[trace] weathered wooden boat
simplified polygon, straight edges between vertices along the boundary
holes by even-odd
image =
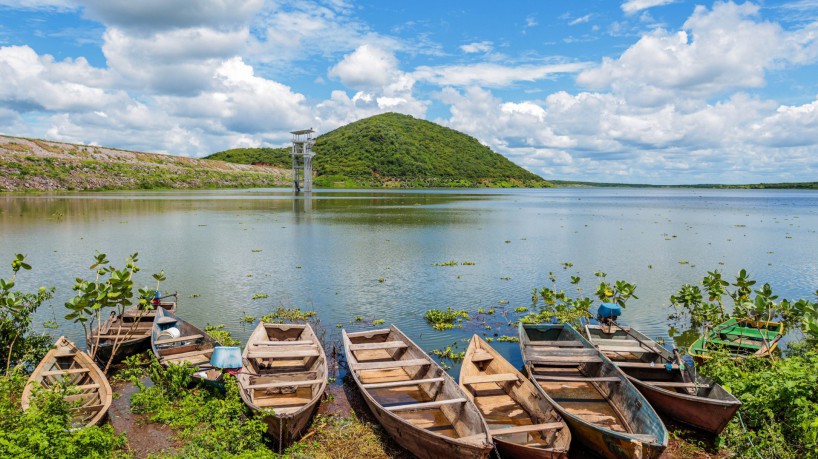
[[[26,410],[30,406],[32,394],[35,387],[46,389],[61,386],[73,386],[64,399],[73,403],[70,412],[74,429],[99,424],[105,416],[112,402],[112,391],[107,378],[89,355],[79,349],[65,337],[61,337],[55,342],[55,347],[48,352],[29,378],[23,392],[21,399],[22,408]]]
[[[399,444],[421,459],[449,458],[466,459],[487,457],[493,445],[487,426],[476,406],[449,375],[420,348],[393,325],[389,329],[375,330],[352,333],[342,332],[346,357],[350,372],[369,408],[389,435]]]
[[[99,362],[107,364],[113,350],[115,343],[119,342],[113,362],[117,362],[128,356],[148,350],[150,346],[150,338],[154,319],[158,309],[163,309],[175,314],[177,303],[174,297],[174,301],[152,301],[152,309],[145,309],[139,306],[132,306],[119,315],[112,314],[99,328],[93,326],[86,343],[89,352],[96,346],[95,358]]]
[[[152,351],[162,365],[177,364],[188,364],[193,367],[197,373],[201,370],[211,368],[210,361],[214,348],[220,344],[201,329],[178,317],[170,311],[161,308],[157,309],[150,339]],[[194,379],[201,379],[201,376],[194,375]]]
[[[741,402],[719,385],[708,378],[695,372],[693,367],[685,365],[678,352],[671,352],[635,329],[614,324],[586,325],[585,330],[589,340],[621,369],[635,386],[645,397],[656,411],[677,421],[716,435],[722,431],[741,405]]]
[[[698,363],[710,358],[710,354],[715,348],[725,352],[732,358],[743,358],[751,356],[760,357],[768,357],[777,346],[784,333],[784,327],[783,323],[767,321],[759,321],[748,318],[740,319],[732,318],[709,330],[689,347],[689,353]]]
[[[327,386],[328,372],[327,360],[322,345],[309,324],[274,324],[261,322],[250,336],[243,352],[243,366],[238,378],[241,396],[246,405],[255,411],[272,408],[273,414],[263,414],[268,433],[277,440],[280,451],[301,435],[308,425]]]
[[[546,459],[567,458],[572,436],[568,426],[530,380],[526,379],[520,372],[479,336],[474,335],[465,354],[459,377],[460,387],[481,412],[501,458],[521,458]]]
[[[573,438],[595,453],[607,458],[657,458],[667,446],[668,438],[666,429],[660,418],[647,401],[622,372],[605,356],[568,324],[519,324],[520,345],[526,370],[541,392],[570,426]]]

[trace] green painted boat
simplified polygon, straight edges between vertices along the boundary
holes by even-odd
[[[700,362],[712,358],[711,353],[715,350],[726,351],[732,359],[744,358],[752,356],[763,357],[768,357],[777,346],[784,333],[784,326],[781,322],[759,321],[748,318],[740,319],[733,318],[709,330],[689,347],[689,353],[696,361]]]

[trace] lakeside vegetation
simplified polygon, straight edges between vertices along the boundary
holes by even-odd
[[[769,284],[757,282],[741,270],[731,281],[717,271],[711,271],[697,284],[682,285],[671,297],[674,326],[694,331],[703,323],[716,323],[728,317],[757,316],[781,320],[795,333],[787,351],[770,359],[748,358],[737,362],[718,355],[697,369],[721,384],[744,404],[719,438],[703,443],[695,438],[678,449],[693,458],[705,453],[720,456],[779,458],[816,457],[818,451],[818,307],[813,299],[780,299]],[[224,392],[192,384],[192,369],[184,366],[162,367],[155,358],[134,356],[117,369],[113,379],[132,382],[139,389],[131,398],[131,410],[140,420],[166,430],[172,445],[151,455],[158,458],[213,457],[240,458],[375,457],[393,457],[397,454],[378,425],[351,415],[317,416],[307,437],[279,455],[264,435],[265,424],[253,416],[238,396],[238,386],[229,379]],[[38,391],[32,408],[23,412],[19,400],[29,373],[53,342],[52,323],[42,330],[34,330],[31,317],[55,292],[44,286],[28,292],[15,289],[19,276],[32,269],[21,254],[11,261],[11,277],[0,276],[0,346],[7,365],[0,378],[0,457],[102,457],[131,458],[127,434],[117,434],[109,424],[72,430],[69,413],[73,405],[63,397],[72,392],[69,387]],[[531,307],[516,307],[501,300],[496,309],[471,311],[464,307],[425,311],[424,317],[432,328],[443,331],[456,326],[497,341],[514,341],[513,330],[518,322],[542,322],[554,319],[571,322],[590,317],[589,308],[595,301],[615,302],[623,306],[636,295],[636,285],[623,280],[609,281],[606,273],[597,272],[598,287],[585,293],[580,287],[580,275],[569,275],[568,288],[562,288],[556,275],[550,274],[551,285],[533,290]],[[129,274],[136,270],[136,254],[130,257],[123,271],[110,267],[104,254],[96,254],[94,270],[100,278],[95,281],[78,280],[77,296],[66,304],[67,312],[77,320],[89,311],[96,316],[103,308],[116,308],[132,300],[137,302],[152,295],[154,288],[134,292]],[[262,319],[272,321],[318,320],[315,311],[279,307]],[[454,342],[430,353],[454,366],[463,358],[462,343]],[[226,342],[235,342],[221,325],[206,329]],[[684,333],[671,332],[680,346]],[[158,283],[165,278],[161,272],[153,277]],[[334,402],[330,394],[324,403]],[[246,322],[259,320],[248,316]]]
[[[424,120],[396,113],[387,113],[359,120],[317,137],[314,149],[316,156],[314,160],[314,184],[319,187],[361,188],[382,187],[422,188],[427,187],[546,187],[551,185],[540,177],[524,169],[482,144],[477,139],[452,129]],[[216,153],[206,158],[246,164],[268,164],[284,167],[290,167],[289,149],[258,148],[254,149],[237,149]]]

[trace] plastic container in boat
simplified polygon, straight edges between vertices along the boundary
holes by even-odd
[[[166,329],[165,329],[160,332],[158,338],[159,340],[168,339],[173,339],[177,338],[181,335],[179,329],[175,327],[171,327]]]
[[[216,346],[211,357],[210,363],[213,367],[218,368],[228,369],[241,368],[242,364],[241,351],[241,347]]]

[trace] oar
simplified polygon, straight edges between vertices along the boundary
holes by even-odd
[[[681,356],[677,348],[674,347],[673,352],[676,361],[679,366],[683,381],[683,382],[688,383],[695,383],[691,379],[690,375],[686,366],[682,360]],[[688,394],[692,395],[696,395],[698,389],[694,388],[689,387],[685,388],[685,389]]]

